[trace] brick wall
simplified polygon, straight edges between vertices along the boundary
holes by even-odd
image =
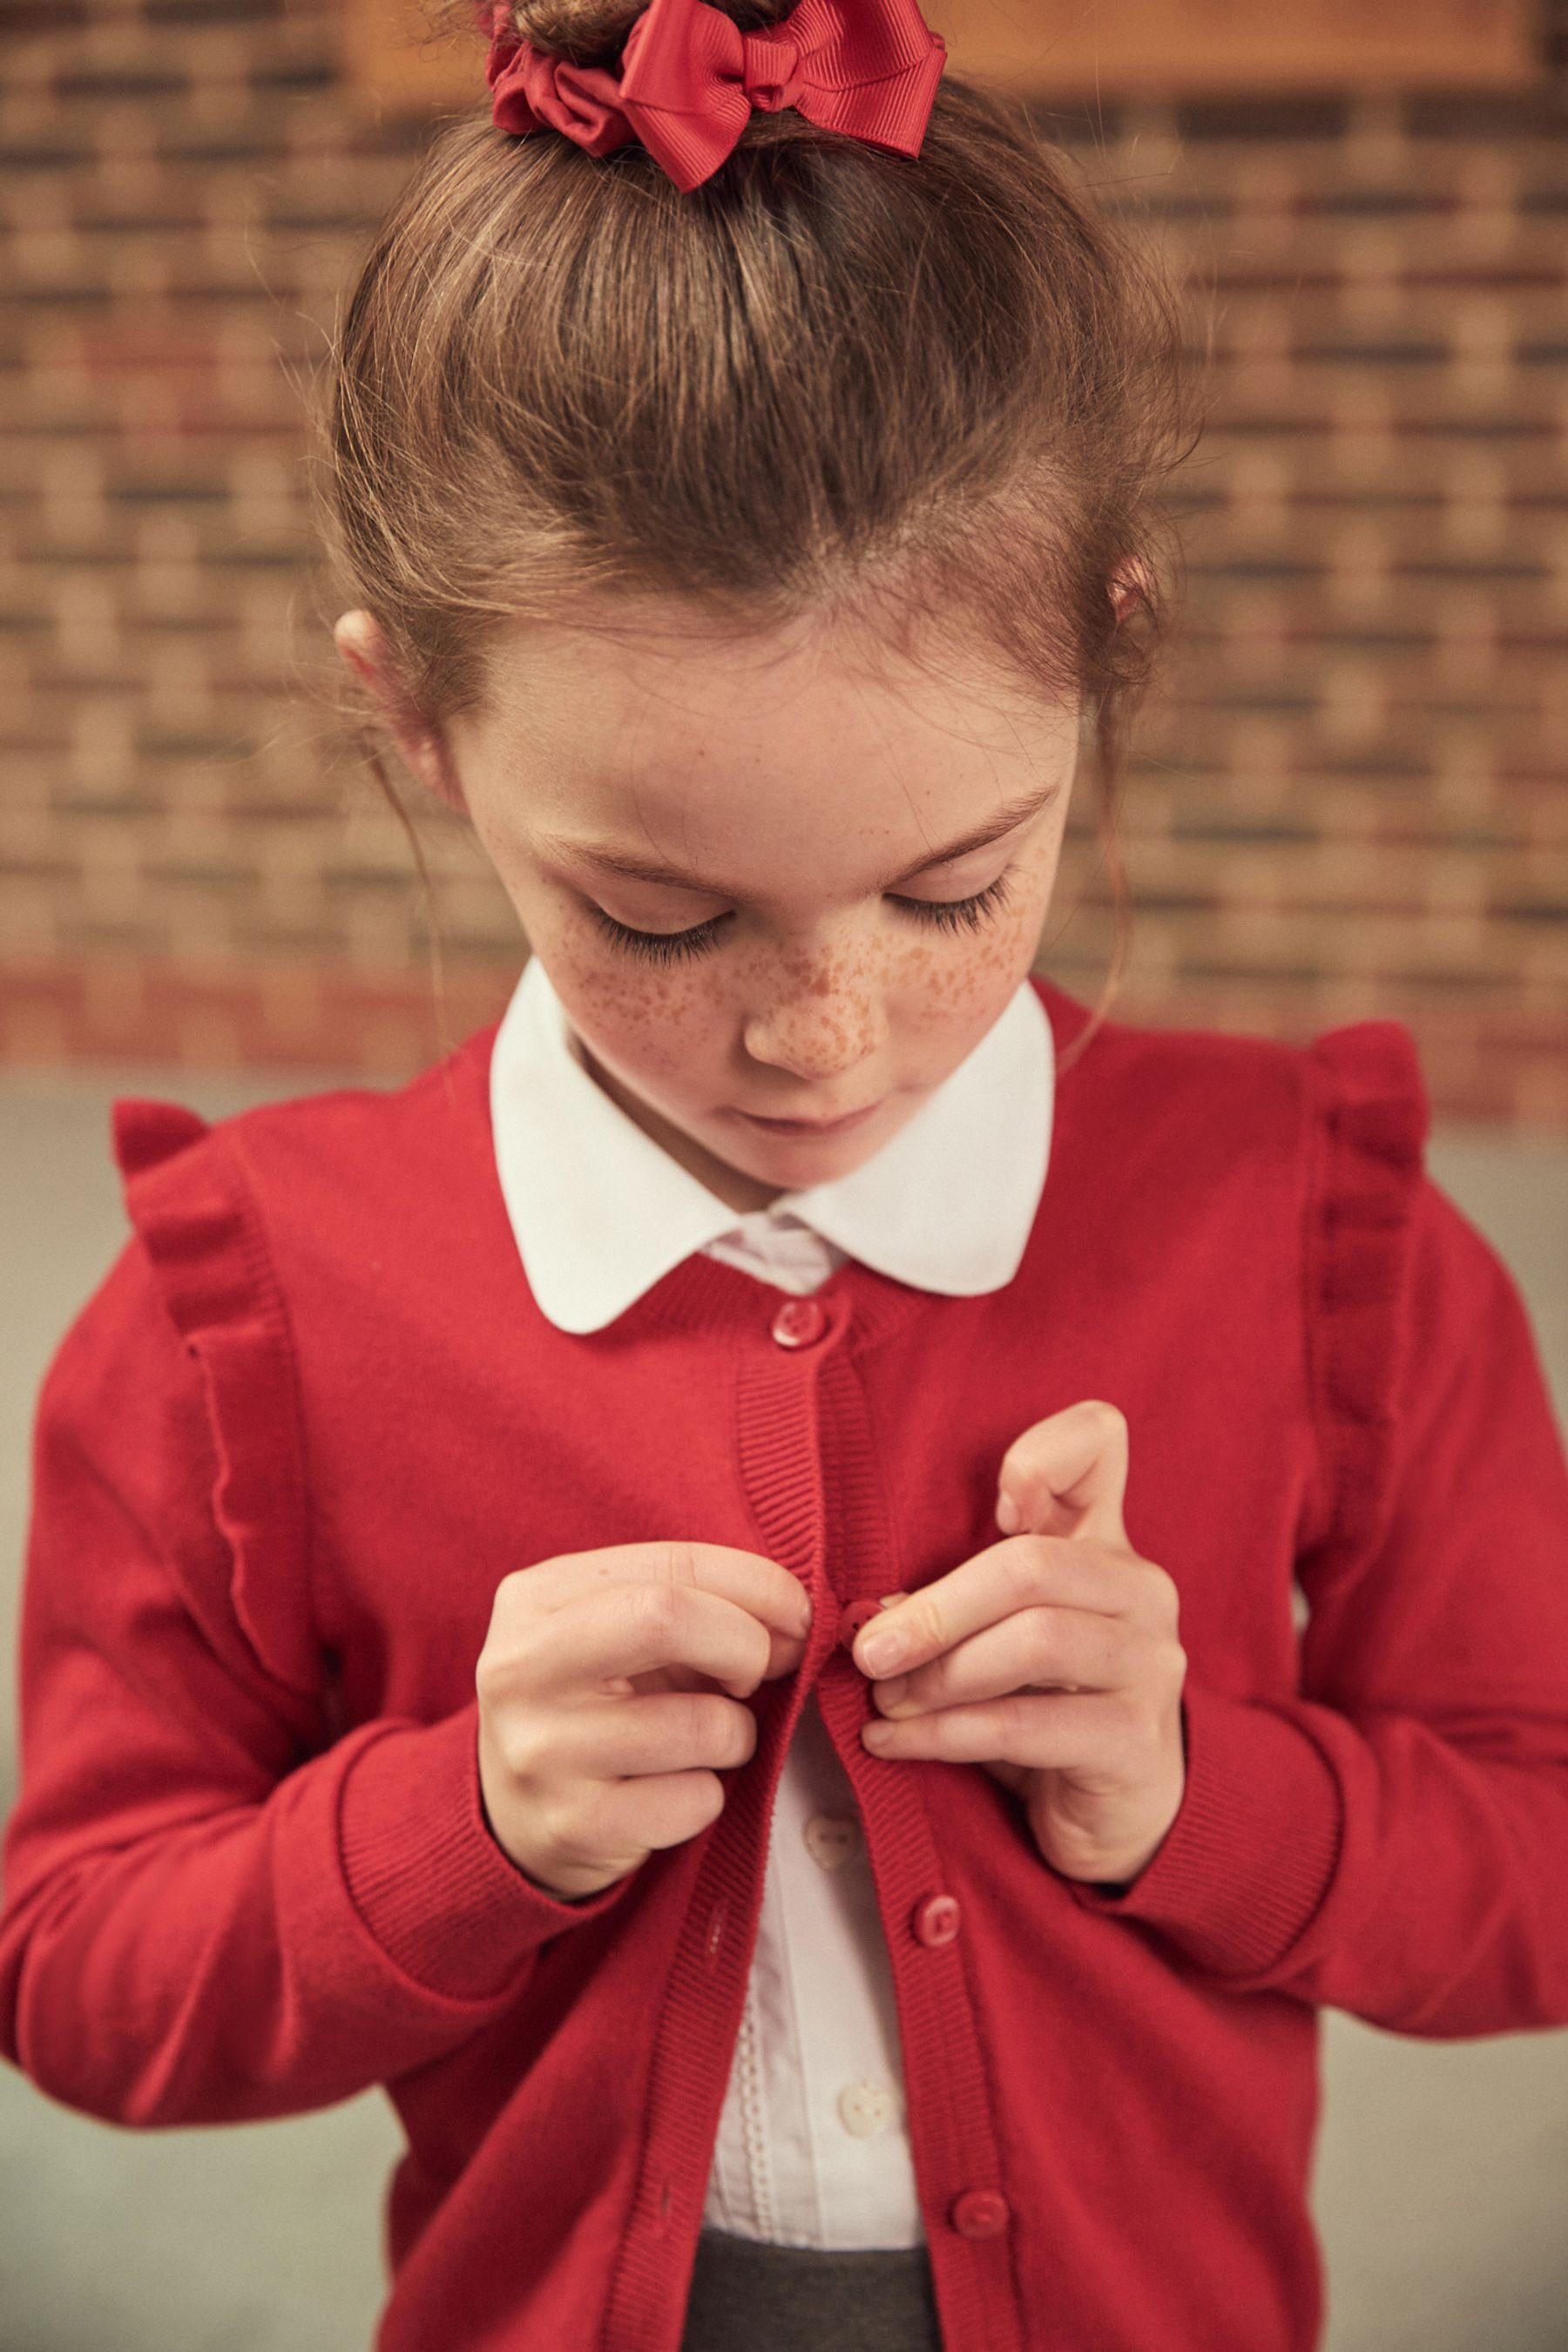
[[[1113,203],[1132,207],[1211,303],[1215,350],[1208,434],[1182,489],[1190,574],[1186,621],[1142,735],[1122,827],[1137,911],[1121,1009],[1134,1017],[1300,1034],[1382,1013],[1411,1022],[1441,1112],[1568,1129],[1568,164],[1559,71],[1546,71],[1529,95],[1138,105],[1046,119]],[[306,505],[301,404],[341,285],[418,146],[418,126],[376,120],[339,79],[334,14],[300,0],[12,0],[0,110],[0,203],[7,291],[0,346],[0,1055],[410,1069],[500,1007],[523,952],[508,904],[459,827],[421,816],[444,934],[445,1018],[434,1011],[426,931],[408,845],[306,690],[330,621]],[[1085,804],[1040,962],[1079,993],[1097,993],[1111,932]]]

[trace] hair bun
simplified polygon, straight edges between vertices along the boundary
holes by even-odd
[[[520,37],[542,52],[561,56],[581,65],[618,65],[626,36],[648,0],[513,0],[509,16]],[[759,30],[787,14],[795,0],[708,0],[744,30]]]

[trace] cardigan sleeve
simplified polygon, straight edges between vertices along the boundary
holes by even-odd
[[[60,1344],[38,1397],[18,1657],[21,1787],[5,1828],[0,1932],[0,2051],[60,2103],[123,2126],[166,2126],[273,2117],[331,2105],[443,2055],[525,1995],[532,1957],[545,1940],[611,1909],[637,1874],[567,1905],[519,1872],[488,1829],[478,1776],[478,1697],[435,1724],[380,1717],[333,1738],[331,1667],[310,1622],[308,1501],[284,1317],[217,1132],[173,1106],[141,1106],[117,1137],[137,1231]]]
[[[1384,1022],[1329,1033],[1310,1049],[1315,1155],[1306,1223],[1310,1378],[1323,1475],[1296,1562],[1310,1616],[1300,1640],[1298,1696],[1262,1702],[1217,1690],[1189,1673],[1183,1706],[1188,1778],[1180,1811],[1152,1859],[1125,1890],[1073,1887],[1082,1907],[1133,1922],[1233,1990],[1279,1990],[1415,2036],[1456,2037],[1568,2024],[1568,1468],[1526,1310],[1499,1255],[1424,1171],[1425,1100],[1408,1033]]]

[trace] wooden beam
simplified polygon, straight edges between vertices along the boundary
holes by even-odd
[[[949,43],[954,68],[1040,94],[1270,91],[1441,85],[1505,87],[1528,83],[1540,71],[1532,49],[1533,18],[1521,0],[933,0],[924,13]]]
[[[930,0],[923,13],[948,42],[952,68],[1041,98],[1433,88],[1522,88],[1539,76],[1533,14],[1526,0]],[[483,42],[478,35],[432,34],[418,0],[343,0],[346,71],[353,85],[393,110],[447,110],[483,101]]]

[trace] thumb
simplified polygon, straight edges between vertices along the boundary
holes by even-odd
[[[1005,1535],[1020,1532],[1124,1543],[1123,1505],[1129,1464],[1129,1440],[1127,1420],[1116,1406],[1098,1400],[1078,1402],[1032,1425],[1010,1446],[1001,1464],[996,1519]]]

